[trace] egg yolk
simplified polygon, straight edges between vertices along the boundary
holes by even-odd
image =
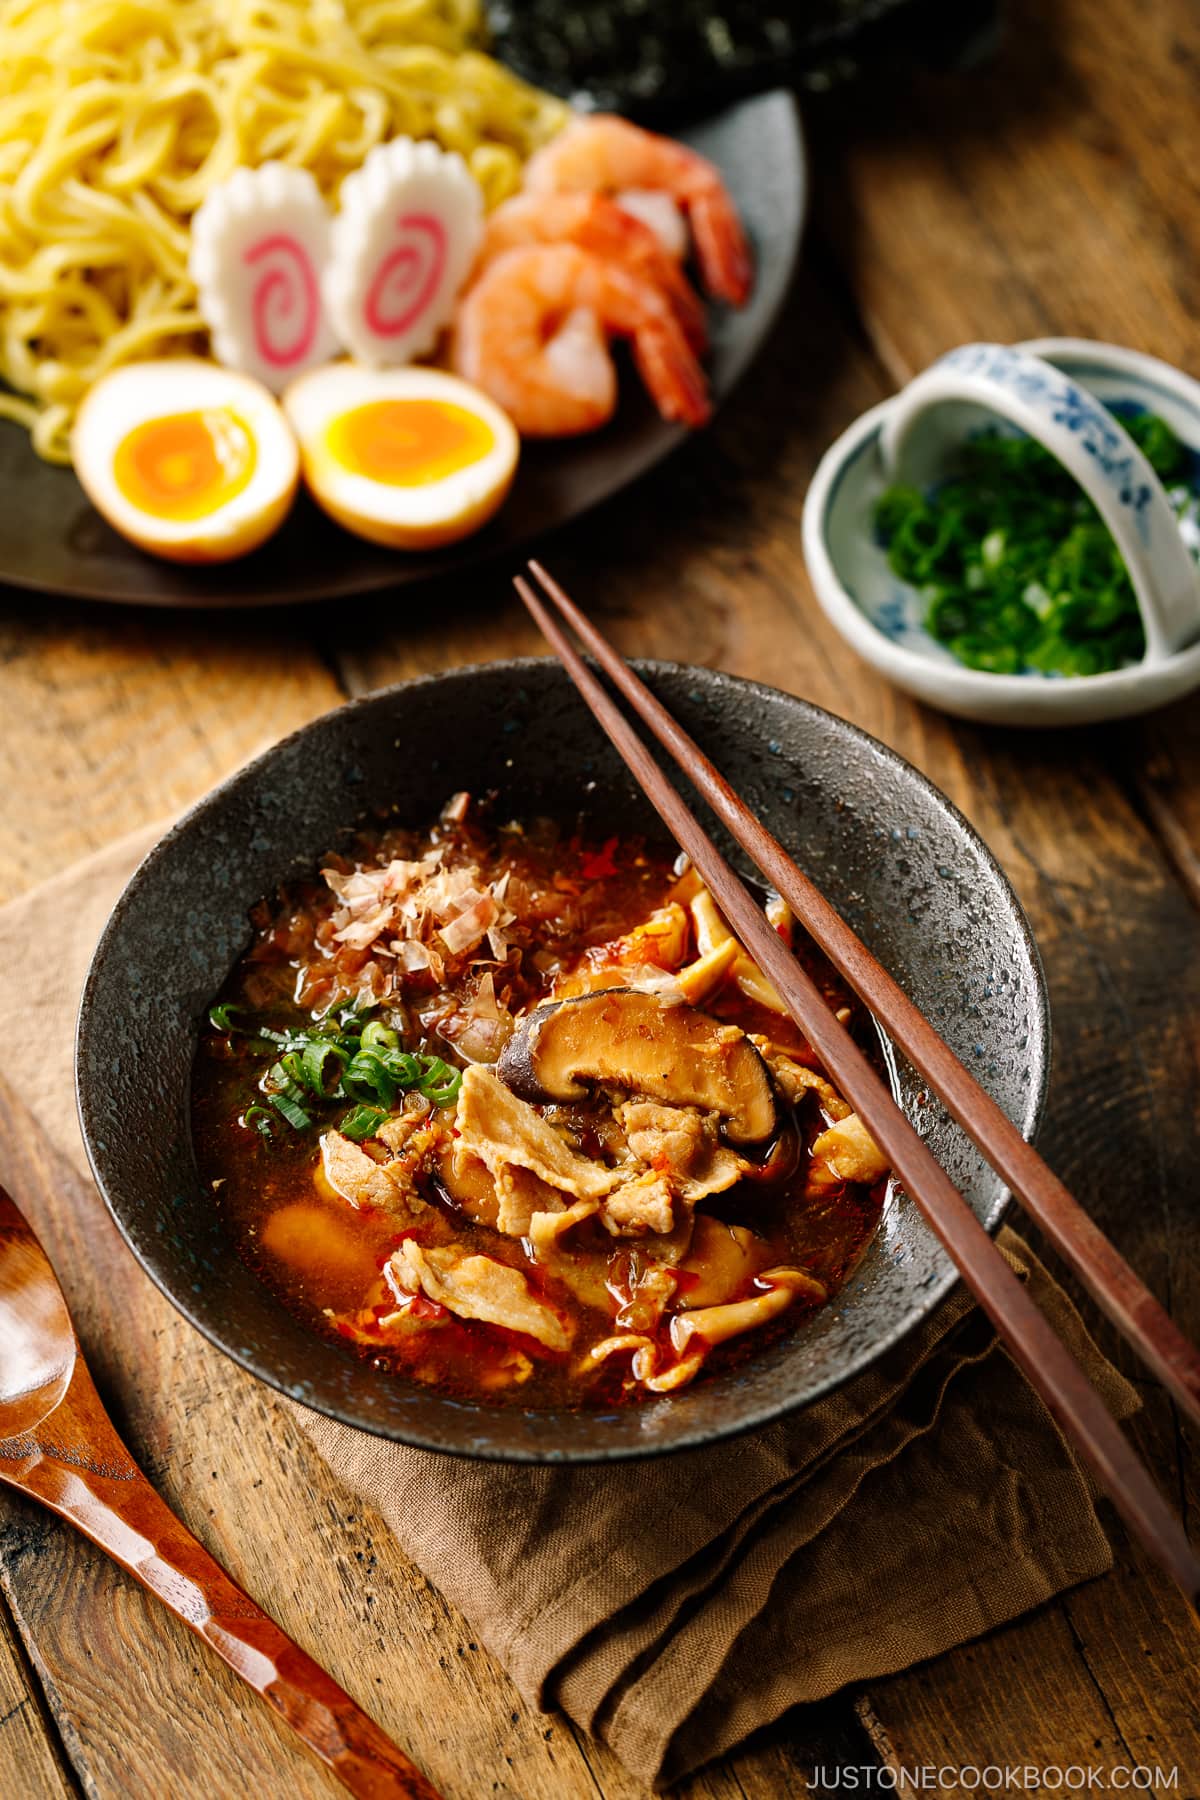
[[[434,483],[484,458],[496,442],[490,425],[467,409],[445,401],[426,399],[387,399],[360,405],[333,419],[325,436],[330,455],[351,473],[396,486],[419,486]]]
[[[114,476],[122,494],[142,511],[163,521],[182,522],[202,519],[217,511],[245,489],[256,470],[255,440],[245,423],[229,408],[218,407],[148,419],[132,429],[118,444],[114,458]]]

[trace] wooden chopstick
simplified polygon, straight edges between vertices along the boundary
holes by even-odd
[[[1083,1372],[998,1251],[977,1218],[895,1102],[880,1076],[830,1009],[810,976],[794,956],[581,656],[554,615],[522,576],[514,584],[529,612],[568,671],[580,694],[678,843],[687,852],[734,931],[777,990],[786,1007],[879,1146],[997,1330],[1013,1358],[1117,1506],[1128,1525],[1195,1607],[1200,1593],[1200,1567],[1182,1527]]]
[[[1025,1208],[1114,1325],[1195,1422],[1200,1425],[1200,1355],[1095,1222],[830,903],[734,791],[706,755],[540,564],[528,565],[558,609],[619,690],[683,770],[698,791],[854,991],[886,1029]]]

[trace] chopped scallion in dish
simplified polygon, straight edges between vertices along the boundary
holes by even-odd
[[[357,1141],[367,1138],[389,1113],[400,1093],[417,1092],[438,1106],[449,1106],[457,1099],[462,1074],[437,1056],[401,1050],[398,1033],[377,1016],[378,1008],[332,1007],[308,1029],[282,1033],[252,1020],[241,1006],[222,1002],[210,1009],[210,1023],[219,1033],[257,1039],[267,1062],[257,1086],[269,1105],[254,1104],[241,1114],[241,1123],[267,1137],[271,1136],[272,1109],[296,1131],[306,1131],[318,1122],[328,1124],[331,1107],[349,1100],[356,1103],[338,1123],[339,1131]]]
[[[966,666],[991,673],[1014,674],[1029,670],[1075,677],[1104,673],[1140,660],[1146,647],[1143,626],[1129,574],[1114,541],[1090,499],[1052,454],[1031,439],[988,434],[966,443],[952,475],[929,492],[894,484],[878,500],[874,519],[894,572],[923,595],[927,631]],[[1186,449],[1160,416],[1141,414],[1121,420],[1165,485],[1178,514],[1195,508],[1197,495]]]

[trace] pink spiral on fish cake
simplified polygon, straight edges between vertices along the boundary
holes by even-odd
[[[374,275],[364,301],[364,318],[371,331],[382,337],[397,336],[409,330],[433,300],[441,282],[447,259],[446,229],[441,219],[430,213],[403,214],[396,222],[402,241],[383,259]]]
[[[318,327],[320,314],[319,288],[311,257],[302,243],[288,233],[277,233],[260,240],[243,253],[243,261],[250,266],[266,264],[257,277],[251,300],[251,306],[256,348],[265,362],[275,368],[286,368],[304,359],[312,348]]]

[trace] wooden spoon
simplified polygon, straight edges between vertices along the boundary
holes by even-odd
[[[160,1599],[266,1700],[350,1791],[366,1800],[441,1800],[431,1783],[355,1702],[240,1589],[168,1508],[133,1461],[105,1412],[84,1361],[64,1297],[39,1241],[10,1197],[0,1187],[0,1480],[40,1501],[79,1529]]]

